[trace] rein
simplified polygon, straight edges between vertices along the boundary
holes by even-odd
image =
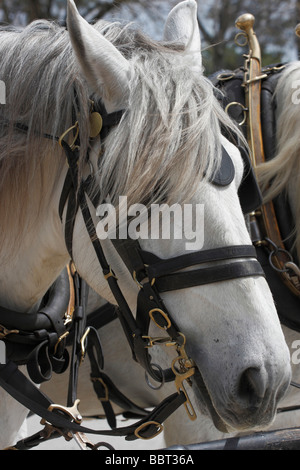
[[[0,385],[23,405],[43,418],[42,422],[45,426],[45,430],[15,445],[17,449],[28,449],[44,440],[62,434],[67,439],[86,433],[100,435],[125,436],[127,440],[153,438],[163,430],[162,422],[180,406],[184,405],[191,421],[197,418],[186,389],[186,383],[191,387],[194,382],[201,390],[216,427],[222,431],[227,431],[223,423],[215,411],[210,399],[200,372],[193,361],[186,353],[186,339],[173,320],[160,295],[164,292],[249,276],[265,276],[260,264],[257,260],[255,249],[252,245],[230,246],[195,252],[164,260],[151,253],[142,250],[137,240],[112,240],[113,244],[139,288],[136,315],[134,316],[120,288],[112,267],[108,263],[94,226],[88,204],[89,198],[95,208],[99,200],[99,193],[92,191],[95,183],[92,174],[84,181],[78,182],[78,132],[71,147],[63,138],[71,130],[77,127],[73,126],[59,138],[44,134],[45,138],[53,138],[59,142],[65,153],[69,165],[59,204],[59,213],[63,224],[63,212],[66,207],[65,237],[66,245],[72,260],[73,256],[72,244],[74,224],[78,209],[82,213],[86,228],[104,276],[118,305],[117,314],[132,352],[133,359],[142,365],[148,375],[161,384],[174,381],[177,391],[148,413],[127,400],[132,410],[145,416],[134,425],[115,429],[113,419],[109,419],[113,429],[106,431],[89,429],[81,425],[81,417],[77,408],[76,390],[79,367],[87,350],[92,366],[92,379],[95,390],[104,396],[104,408],[108,416],[112,414],[108,399],[108,392],[112,390],[113,386],[103,372],[103,356],[100,341],[96,329],[88,325],[85,312],[87,295],[85,283],[73,269],[73,276],[76,288],[76,303],[71,321],[74,335],[67,407],[54,404],[23,375],[12,361],[0,366]],[[174,348],[176,356],[172,362],[171,367],[165,370],[152,362],[150,352],[153,345],[164,345]],[[98,134],[103,141],[112,127],[117,125],[122,116],[122,112],[107,114],[102,105],[98,113],[102,119]],[[213,184],[227,186],[234,178],[234,168],[227,152],[223,148],[223,161],[220,172]],[[151,337],[148,330],[152,321],[163,333],[162,337]],[[69,332],[57,333],[55,338],[64,351],[66,336]],[[215,263],[208,267],[201,267],[187,272],[181,271],[188,267],[200,265],[204,263]],[[26,132],[26,126],[16,124],[16,129]],[[48,350],[53,350],[53,344],[48,343]],[[215,264],[225,260],[227,264]],[[5,340],[12,339],[7,334]],[[222,169],[226,176],[224,181]],[[228,173],[228,164],[231,169]]]

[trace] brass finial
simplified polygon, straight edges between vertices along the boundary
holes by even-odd
[[[296,34],[299,38],[300,36],[300,23],[296,26],[295,31]]]
[[[255,18],[252,14],[248,13],[247,13],[238,17],[235,23],[236,27],[242,30],[243,31],[248,32],[254,26]]]
[[[244,45],[247,43],[249,44],[251,58],[256,58],[261,63],[261,57],[260,46],[257,38],[253,28],[255,21],[255,17],[250,13],[245,13],[237,18],[235,23],[236,27],[242,31],[236,38],[240,35],[244,36],[247,41]]]

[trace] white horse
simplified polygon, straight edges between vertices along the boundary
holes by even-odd
[[[90,96],[101,98],[108,113],[125,109],[121,121],[105,140],[105,148],[99,160],[100,143],[98,138],[93,141],[89,159],[97,172],[101,194],[116,204],[120,195],[127,195],[129,204],[142,202],[177,203],[204,204],[204,249],[251,244],[237,194],[243,175],[243,163],[239,150],[221,136],[220,124],[233,127],[213,96],[212,86],[202,74],[199,33],[195,0],[187,0],[177,5],[168,17],[165,30],[164,44],[156,43],[126,27],[101,23],[94,28],[80,17],[73,1],[68,1],[68,34],[45,22],[34,23],[22,32],[1,31],[1,77],[7,85],[7,105],[1,109],[5,122],[0,138],[1,152],[1,244],[0,305],[21,312],[34,312],[36,305],[69,260],[58,210],[60,197],[67,170],[64,154],[56,143],[45,139],[42,134],[60,135],[74,124],[73,115],[76,109],[80,135],[80,152],[79,171],[83,174],[89,171],[86,159],[89,137]],[[273,421],[279,400],[284,396],[290,381],[290,359],[272,297],[265,279],[261,275],[241,278],[164,293],[162,297],[180,331],[186,336],[188,352],[202,375],[209,398],[209,407],[215,410],[224,428],[235,432],[260,429]],[[111,303],[115,302],[100,267],[87,234],[82,215],[78,211],[73,232],[73,258],[79,273],[96,292]],[[14,443],[16,431],[26,416],[26,410],[19,409],[4,393],[0,401],[1,447]],[[102,245],[131,308],[135,308],[138,288],[108,239]],[[141,248],[165,259],[186,253],[189,234],[179,237],[175,233],[171,239],[140,239]],[[210,182],[220,164],[222,144],[234,164],[234,179],[227,187],[219,188]],[[209,415],[208,408],[194,382],[191,392],[198,415]],[[170,364],[169,348],[160,349],[155,362]],[[166,394],[164,388],[157,392],[147,391],[153,406]],[[29,127],[25,135],[14,128],[16,121]],[[181,435],[171,443],[184,443]],[[111,338],[108,325],[106,339]],[[149,403],[147,398],[141,400],[145,405]],[[177,225],[171,220],[175,232]],[[120,367],[116,360],[115,370]]]
[[[282,73],[276,89],[276,107],[277,139],[276,154],[273,160],[260,166],[258,170],[259,182],[263,190],[266,201],[274,199],[279,193],[286,192],[291,205],[296,227],[296,249],[299,260],[300,256],[300,229],[299,225],[300,215],[300,164],[299,157],[300,143],[297,130],[299,121],[299,90],[296,85],[300,83],[300,62],[290,63]],[[125,394],[136,402],[139,406],[148,407],[155,405],[157,401],[156,395],[160,392],[153,392],[146,384],[143,372],[139,366],[131,360],[131,353],[119,322],[115,322],[99,330],[105,354],[105,370]],[[202,416],[195,423],[186,419],[184,410],[179,410],[167,420],[165,427],[165,439],[167,445],[199,443],[224,438],[229,436],[219,432],[206,417]],[[84,414],[88,416],[103,415],[103,410],[93,391],[89,378],[89,363],[85,362],[82,367],[79,388],[79,395],[83,398],[81,406]],[[281,325],[291,354],[292,375],[293,381],[300,383],[299,351],[300,343],[300,333]],[[266,430],[284,429],[299,426],[300,410],[298,411],[288,411],[277,415],[274,421]],[[67,386],[66,377],[62,375],[58,375],[42,387],[50,396],[54,396],[57,401],[62,401],[63,393]],[[286,395],[280,404],[281,408],[300,405],[300,391],[294,387],[290,387]],[[99,307],[101,299],[91,292],[89,308],[91,311]],[[115,413],[122,412],[121,408],[115,407]]]

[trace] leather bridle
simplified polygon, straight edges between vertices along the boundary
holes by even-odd
[[[120,288],[113,270],[106,258],[91,215],[87,199],[90,194],[89,189],[93,183],[90,177],[78,185],[77,163],[78,159],[78,149],[72,150],[67,143],[63,141],[62,145],[66,154],[69,168],[60,203],[60,214],[62,218],[63,207],[67,204],[67,214],[73,212],[72,223],[68,219],[65,228],[65,237],[70,255],[72,255],[72,245],[74,221],[79,208],[84,218],[86,228],[104,276],[119,307],[119,317],[132,350],[134,359],[144,365],[148,373],[154,378],[160,380],[164,379],[150,367],[147,351],[148,342],[143,337],[147,335],[150,319],[168,333],[172,341],[178,341],[178,329],[167,310],[160,295],[164,292],[244,277],[265,275],[256,257],[255,248],[251,245],[230,246],[195,252],[164,260],[151,253],[142,250],[138,241],[130,239],[122,240],[117,239],[111,240],[113,245],[128,269],[131,275],[139,287],[136,316],[133,315]],[[101,111],[105,132],[105,136],[101,135],[103,140],[111,127],[117,124],[122,116],[122,112],[107,114],[101,105]],[[226,168],[230,167],[226,175],[226,185],[232,181],[234,176],[234,169],[230,158],[224,148],[226,158]],[[183,269],[205,263],[213,263],[213,266],[182,272]],[[216,178],[216,184],[222,185],[220,171]],[[173,374],[165,374],[164,380],[173,380]],[[220,261],[227,261],[227,264],[215,264]],[[69,195],[64,188],[70,188]],[[226,170],[221,166],[221,172]],[[93,205],[98,198],[94,198]]]
[[[144,367],[147,373],[155,380],[160,382],[176,381],[177,370],[173,367],[163,371],[159,368],[152,366],[149,351],[152,345],[165,342],[166,338],[153,339],[149,335],[149,328],[151,320],[169,335],[167,341],[175,345],[180,354],[185,355],[185,360],[181,361],[182,375],[186,376],[188,371],[186,364],[193,364],[195,370],[193,362],[186,355],[184,348],[185,340],[171,316],[162,299],[160,294],[164,292],[244,277],[265,275],[256,257],[255,248],[251,245],[230,246],[195,252],[164,260],[151,253],[142,250],[138,240],[112,240],[113,245],[123,261],[131,275],[139,287],[136,315],[133,315],[121,290],[113,270],[106,258],[100,241],[97,236],[87,201],[87,185],[84,181],[78,188],[73,188],[74,194],[78,194],[78,206],[82,213],[89,236],[105,278],[118,305],[118,315],[127,339],[132,351],[133,358]],[[234,178],[234,168],[227,152],[223,148],[223,159],[224,163],[216,177],[216,185],[228,185]],[[71,176],[77,160],[75,152],[64,142],[63,147],[66,153]],[[112,122],[115,126],[122,113],[108,115],[102,108],[101,112],[107,136],[110,125],[106,121]],[[185,272],[181,271],[189,267],[204,264],[214,263],[210,266]],[[72,231],[68,231],[66,226],[66,240],[72,254],[71,243],[73,236]],[[68,197],[68,206],[74,207],[74,201]],[[216,264],[220,261],[227,261],[227,264]],[[60,200],[65,201],[67,194]],[[225,183],[221,182],[225,177]],[[60,203],[61,209],[64,204]]]
[[[195,252],[168,259],[161,259],[152,253],[141,250],[138,240],[112,240],[113,244],[139,288],[137,299],[137,312],[133,314],[119,286],[117,278],[105,255],[90,213],[88,198],[95,207],[99,200],[99,193],[94,191],[96,182],[91,174],[85,181],[78,181],[78,145],[71,146],[63,139],[56,138],[64,149],[69,167],[60,199],[59,212],[62,222],[65,211],[65,239],[69,254],[73,258],[72,244],[74,224],[79,209],[82,213],[86,228],[103,273],[118,306],[117,313],[132,352],[133,357],[155,381],[162,383],[174,381],[177,389],[176,393],[168,397],[149,414],[134,426],[108,431],[95,431],[81,426],[72,407],[76,400],[75,388],[79,363],[77,347],[88,339],[98,352],[91,352],[90,357],[96,371],[103,367],[102,350],[96,330],[85,330],[84,306],[80,304],[75,316],[75,328],[76,346],[73,350],[72,368],[73,372],[72,385],[68,400],[69,408],[58,407],[45,399],[37,389],[32,390],[33,386],[17,369],[13,362],[1,366],[0,385],[27,407],[44,418],[46,423],[51,423],[55,430],[66,429],[73,432],[126,436],[126,439],[151,438],[161,431],[163,421],[180,406],[184,404],[191,420],[196,417],[184,385],[185,381],[191,385],[191,377],[202,391],[216,426],[221,430],[225,430],[209,399],[202,377],[193,360],[188,357],[185,348],[186,339],[174,321],[163,301],[161,294],[165,292],[245,277],[264,276],[264,272],[256,258],[255,248],[251,245],[230,246]],[[165,370],[151,361],[151,346],[165,344],[174,347],[177,355],[169,368]],[[234,178],[234,168],[230,157],[223,148],[223,161],[219,173],[211,184],[228,185]],[[100,136],[103,142],[111,127],[118,124],[122,116],[122,112],[108,114],[100,104],[98,110],[102,117],[103,125]],[[149,335],[149,327],[152,322],[165,333],[162,337],[154,338]],[[182,271],[193,266],[198,268],[187,271]],[[26,128],[17,126],[19,130],[26,132]],[[204,262],[210,266],[201,267]],[[20,386],[25,393],[19,392]],[[97,377],[93,377],[98,386]],[[29,442],[23,447],[28,448]]]

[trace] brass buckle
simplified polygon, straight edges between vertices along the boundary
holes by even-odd
[[[150,348],[156,344],[158,345],[163,344],[169,347],[175,347],[178,356],[172,361],[171,368],[175,376],[175,385],[178,392],[179,393],[183,392],[185,397],[184,405],[189,418],[193,421],[197,419],[196,413],[187,393],[186,389],[184,385],[184,381],[188,382],[190,386],[192,385],[191,378],[195,373],[196,369],[196,366],[193,360],[189,358],[185,350],[186,339],[184,334],[178,331],[178,337],[173,342],[171,337],[167,338],[143,336],[143,339],[148,339],[148,344],[144,348]],[[162,310],[158,308],[155,308],[149,311],[149,315],[152,321],[161,329],[166,330],[171,327],[171,322],[167,314]],[[153,315],[154,312],[158,312],[166,322],[166,326],[163,327],[157,323]],[[136,436],[143,439],[138,433],[149,423],[144,423],[141,427],[137,428],[135,432]],[[160,433],[160,429],[156,435]],[[177,362],[178,366],[176,367]]]
[[[117,281],[118,279],[112,269],[110,265],[109,267],[109,271],[108,273],[104,275],[105,280],[107,280],[111,277],[114,277]]]
[[[56,354],[58,346],[59,346],[60,342],[64,339],[69,335],[69,331],[67,331],[61,335],[58,339],[54,347],[54,355]]]
[[[98,377],[91,377],[91,381],[93,382],[97,382],[97,381],[101,383],[104,388],[105,392],[105,396],[103,397],[98,397],[100,402],[105,402],[109,401],[109,393],[107,385],[105,383],[102,378]]]
[[[162,424],[155,421],[149,421],[142,424],[134,431],[134,435],[138,438],[144,440],[148,440],[153,438],[160,434],[163,430],[163,426]],[[148,437],[144,437],[140,435],[140,431],[141,431],[149,425],[154,425],[158,428],[157,429],[156,433]]]
[[[62,142],[67,135],[73,130],[76,130],[76,132],[73,140],[71,144],[70,143],[70,148],[73,150],[78,147],[75,144],[76,141],[79,135],[79,124],[77,120],[75,123],[75,124],[65,131],[59,138],[58,142],[61,147],[62,147]]]
[[[171,322],[167,314],[162,310],[158,308],[154,308],[149,311],[149,315],[151,319],[160,329],[165,330],[166,330],[171,327]],[[166,321],[167,325],[162,327],[162,326],[158,324],[153,315],[154,312],[158,312],[164,319]]]

